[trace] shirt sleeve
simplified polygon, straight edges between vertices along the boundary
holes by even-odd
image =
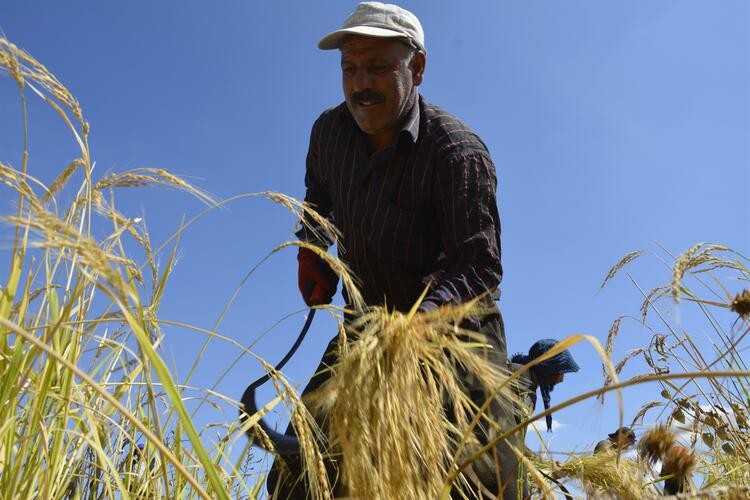
[[[444,268],[436,275],[430,292],[425,300],[438,306],[450,303],[459,303],[489,292],[495,300],[499,297],[498,287],[502,277],[500,241],[500,223],[495,194],[497,185],[495,168],[487,153],[474,151],[450,155],[438,165],[434,203],[434,211],[438,218],[446,262]]]
[[[320,179],[320,169],[319,165],[320,153],[318,132],[319,128],[317,123],[312,129],[306,161],[306,167],[305,180],[306,192],[304,201],[322,216],[332,222],[333,221],[332,204],[328,190],[325,185]],[[295,234],[299,240],[327,249],[333,244],[334,238],[322,229],[323,228],[308,217],[306,217],[299,230]]]

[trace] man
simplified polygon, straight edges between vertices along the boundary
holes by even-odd
[[[426,65],[426,52],[422,27],[414,14],[394,5],[368,2],[360,3],[341,28],[320,39],[319,49],[340,49],[345,102],[322,113],[313,126],[306,164],[306,201],[335,224],[341,235],[338,244],[338,255],[361,281],[361,293],[367,305],[383,305],[399,311],[409,311],[429,284],[429,293],[419,307],[422,312],[482,296],[493,313],[471,321],[471,327],[487,336],[488,355],[502,367],[507,361],[502,319],[493,299],[497,299],[502,272],[500,260],[500,224],[495,195],[496,183],[495,167],[482,140],[457,118],[424,100],[418,93]],[[298,254],[300,291],[309,306],[331,303],[339,279],[315,253],[302,247]],[[516,457],[505,442],[492,451],[501,458],[500,470],[493,469],[469,495],[470,499],[480,490],[510,498],[525,496],[526,487]],[[296,458],[287,461],[293,479],[279,477],[279,465],[275,463],[268,480],[269,492],[277,491],[277,498],[304,498],[305,493]],[[317,371],[302,396],[318,388],[329,375],[325,368],[335,362],[337,339],[332,339]],[[494,405],[489,408],[493,419],[506,429],[514,422],[511,410]],[[304,241],[326,248],[332,243],[320,237],[320,232],[303,229],[297,235]],[[485,389],[468,384],[467,390],[480,406],[486,399]],[[327,463],[334,481],[336,464]],[[348,290],[342,290],[345,301],[349,302]]]
[[[594,454],[612,451],[622,452],[628,449],[635,444],[637,438],[635,433],[630,427],[621,427],[612,433],[608,434],[608,438],[597,443],[594,450]]]
[[[527,386],[521,390],[531,413],[534,411],[537,399],[536,392],[537,388],[540,390],[545,410],[550,409],[551,393],[555,386],[564,381],[564,373],[575,373],[580,369],[569,351],[565,349],[554,356],[530,367],[522,383]],[[510,368],[512,372],[545,354],[559,342],[554,339],[543,339],[534,343],[529,350],[528,355],[519,353],[512,356]],[[546,424],[548,432],[552,430],[552,417],[549,413],[546,417]]]

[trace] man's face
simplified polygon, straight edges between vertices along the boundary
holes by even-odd
[[[401,127],[403,120],[414,101],[417,86],[421,83],[425,59],[423,53],[414,51],[405,44],[395,39],[358,36],[350,36],[341,47],[341,62],[344,92],[347,106],[359,127],[368,135],[371,143],[379,149],[392,143]]]
[[[553,386],[563,382],[564,378],[564,373],[554,373],[547,376],[547,382],[551,384]]]
[[[532,380],[538,385],[545,383],[550,385],[550,390],[554,389],[554,386],[564,381],[564,373],[556,373],[545,375],[540,378],[532,371],[531,376]]]

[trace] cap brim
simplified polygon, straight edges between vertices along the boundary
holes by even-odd
[[[550,373],[573,373],[579,371],[580,368],[573,358],[569,351],[566,350],[551,358],[537,365]]]
[[[566,373],[578,372],[580,368],[573,358],[569,351],[567,349],[558,355],[561,357],[559,367],[561,372]]]
[[[570,359],[569,359],[563,367],[564,372],[567,373],[573,373],[577,372],[581,369],[580,368],[574,360]]]
[[[318,48],[322,50],[330,50],[340,48],[347,36],[354,35],[369,36],[373,37],[390,38],[398,38],[409,41],[409,37],[400,32],[386,29],[368,26],[360,26],[341,29],[328,34],[321,39],[318,44]]]

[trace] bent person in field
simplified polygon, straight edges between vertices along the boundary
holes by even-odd
[[[421,96],[418,89],[424,78],[427,55],[423,30],[415,15],[397,6],[375,2],[360,3],[341,28],[320,39],[319,49],[340,51],[344,102],[323,112],[312,127],[305,174],[306,202],[334,224],[340,233],[338,256],[360,280],[362,297],[368,306],[384,306],[395,311],[408,312],[429,286],[429,291],[419,307],[420,314],[478,298],[488,314],[468,320],[468,328],[483,335],[486,351],[498,367],[505,368],[507,355],[503,322],[497,304],[501,279],[500,224],[496,199],[496,170],[485,144],[466,124]],[[453,494],[462,498],[496,497],[514,499],[527,497],[527,486],[517,458],[506,440],[487,451],[496,465],[488,474],[473,475],[474,484],[453,487]],[[331,303],[339,278],[321,257],[311,250],[301,247],[298,253],[299,287],[308,306]],[[288,457],[283,467],[276,459],[266,485],[274,498],[305,498],[308,489],[297,457]],[[328,368],[336,362],[337,336],[329,344],[318,369],[301,396],[315,392],[330,376]],[[492,403],[487,411],[500,428],[509,429],[515,422],[512,407]],[[332,242],[320,236],[320,232],[305,226],[298,234],[300,240],[326,250]],[[465,386],[478,407],[484,403],[488,394],[468,377]],[[335,496],[344,496],[333,460],[326,463]],[[520,434],[508,439],[517,450],[522,446]],[[341,290],[345,301],[351,306],[349,290]],[[325,432],[325,417],[318,417]]]
[[[563,382],[566,373],[574,373],[580,370],[570,351],[566,349],[553,356],[532,366],[519,377],[518,392],[521,402],[525,406],[516,413],[519,423],[532,415],[535,410],[537,399],[537,388],[541,394],[545,410],[550,409],[551,399],[551,393],[555,386]],[[514,354],[508,362],[509,371],[512,373],[521,370],[523,366],[544,355],[559,342],[554,339],[542,339],[533,344],[526,355],[522,353]],[[552,432],[552,415],[545,415],[547,432]],[[527,447],[524,442],[524,453],[529,457],[539,456]]]
[[[540,390],[545,410],[550,409],[551,393],[556,385],[563,382],[565,373],[577,373],[580,369],[569,350],[565,349],[559,353],[530,367],[522,376],[521,395],[528,408],[526,409],[529,415],[534,411],[537,399],[536,390]],[[510,360],[509,368],[511,372],[517,371],[523,366],[544,355],[559,342],[554,339],[542,339],[532,345],[527,355],[520,353],[514,354]],[[552,430],[552,417],[549,413],[545,419],[548,432]]]

